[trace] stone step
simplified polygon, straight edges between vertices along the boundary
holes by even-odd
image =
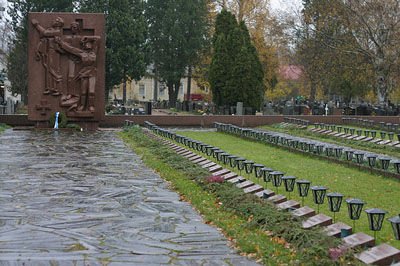
[[[246,180],[246,181],[238,183],[236,186],[239,188],[245,189],[246,188],[250,187],[254,185],[254,182],[249,180]]]
[[[254,195],[258,196],[260,198],[265,198],[265,199],[275,195],[275,192],[269,189],[265,189],[265,190],[258,192]]]
[[[390,265],[393,263],[391,262],[396,262],[400,261],[400,250],[397,249],[387,244],[381,244],[363,252],[355,255],[357,259],[367,264],[379,265],[383,266],[386,265]]]
[[[268,201],[274,204],[278,204],[287,201],[286,196],[280,195],[282,194],[278,194],[267,198],[267,202]]]
[[[283,210],[296,209],[300,208],[300,203],[296,201],[292,200],[288,200],[288,201],[281,203],[276,206],[278,210]]]
[[[310,217],[315,216],[315,210],[307,206],[305,206],[291,212],[291,214],[300,217]]]
[[[328,236],[341,237],[342,229],[345,230],[347,230],[347,236],[352,234],[352,227],[340,222],[338,222],[328,226],[324,230],[327,234]]]
[[[314,216],[313,216],[302,222],[302,225],[304,229],[309,229],[316,226],[327,226],[332,224],[332,218],[324,214],[318,214]]]
[[[252,186],[245,189],[244,188],[244,193],[246,193],[253,194],[264,190],[264,187],[260,185],[256,184]]]
[[[362,232],[358,232],[358,233],[353,234],[342,239],[345,245],[352,248],[356,247],[360,247],[364,248],[373,247],[375,244],[375,238],[372,237]]]

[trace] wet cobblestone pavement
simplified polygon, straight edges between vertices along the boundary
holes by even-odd
[[[250,260],[236,254],[234,250],[227,246],[227,241],[216,228],[203,224],[201,216],[186,203],[179,201],[179,195],[168,189],[168,184],[150,169],[144,166],[139,157],[126,147],[114,132],[100,131],[95,133],[38,131],[13,131],[9,129],[0,135],[0,265],[172,265],[259,265]]]

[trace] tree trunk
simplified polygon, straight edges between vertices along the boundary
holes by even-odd
[[[176,106],[177,93],[175,91],[174,87],[174,83],[172,81],[168,81],[167,83],[169,98],[169,102],[168,104],[169,108],[175,108]]]
[[[191,67],[190,65],[188,68],[188,73],[187,88],[187,102],[189,106],[191,99],[190,95],[191,97],[191,76],[192,72]],[[189,107],[190,106],[186,107],[189,108]]]
[[[125,106],[127,98],[126,85],[126,75],[124,72],[123,81],[123,97],[122,101],[123,99],[123,103]]]

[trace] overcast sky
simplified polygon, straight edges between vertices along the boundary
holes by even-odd
[[[290,12],[294,11],[298,11],[301,9],[302,5],[302,0],[270,0],[270,2],[271,6],[274,11],[286,11]]]

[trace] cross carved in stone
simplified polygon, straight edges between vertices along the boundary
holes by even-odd
[[[49,110],[51,110],[51,105],[47,103],[47,100],[43,99],[41,100],[40,101],[40,105],[36,105],[36,110],[40,110],[41,111],[41,115],[46,115],[46,111]]]

